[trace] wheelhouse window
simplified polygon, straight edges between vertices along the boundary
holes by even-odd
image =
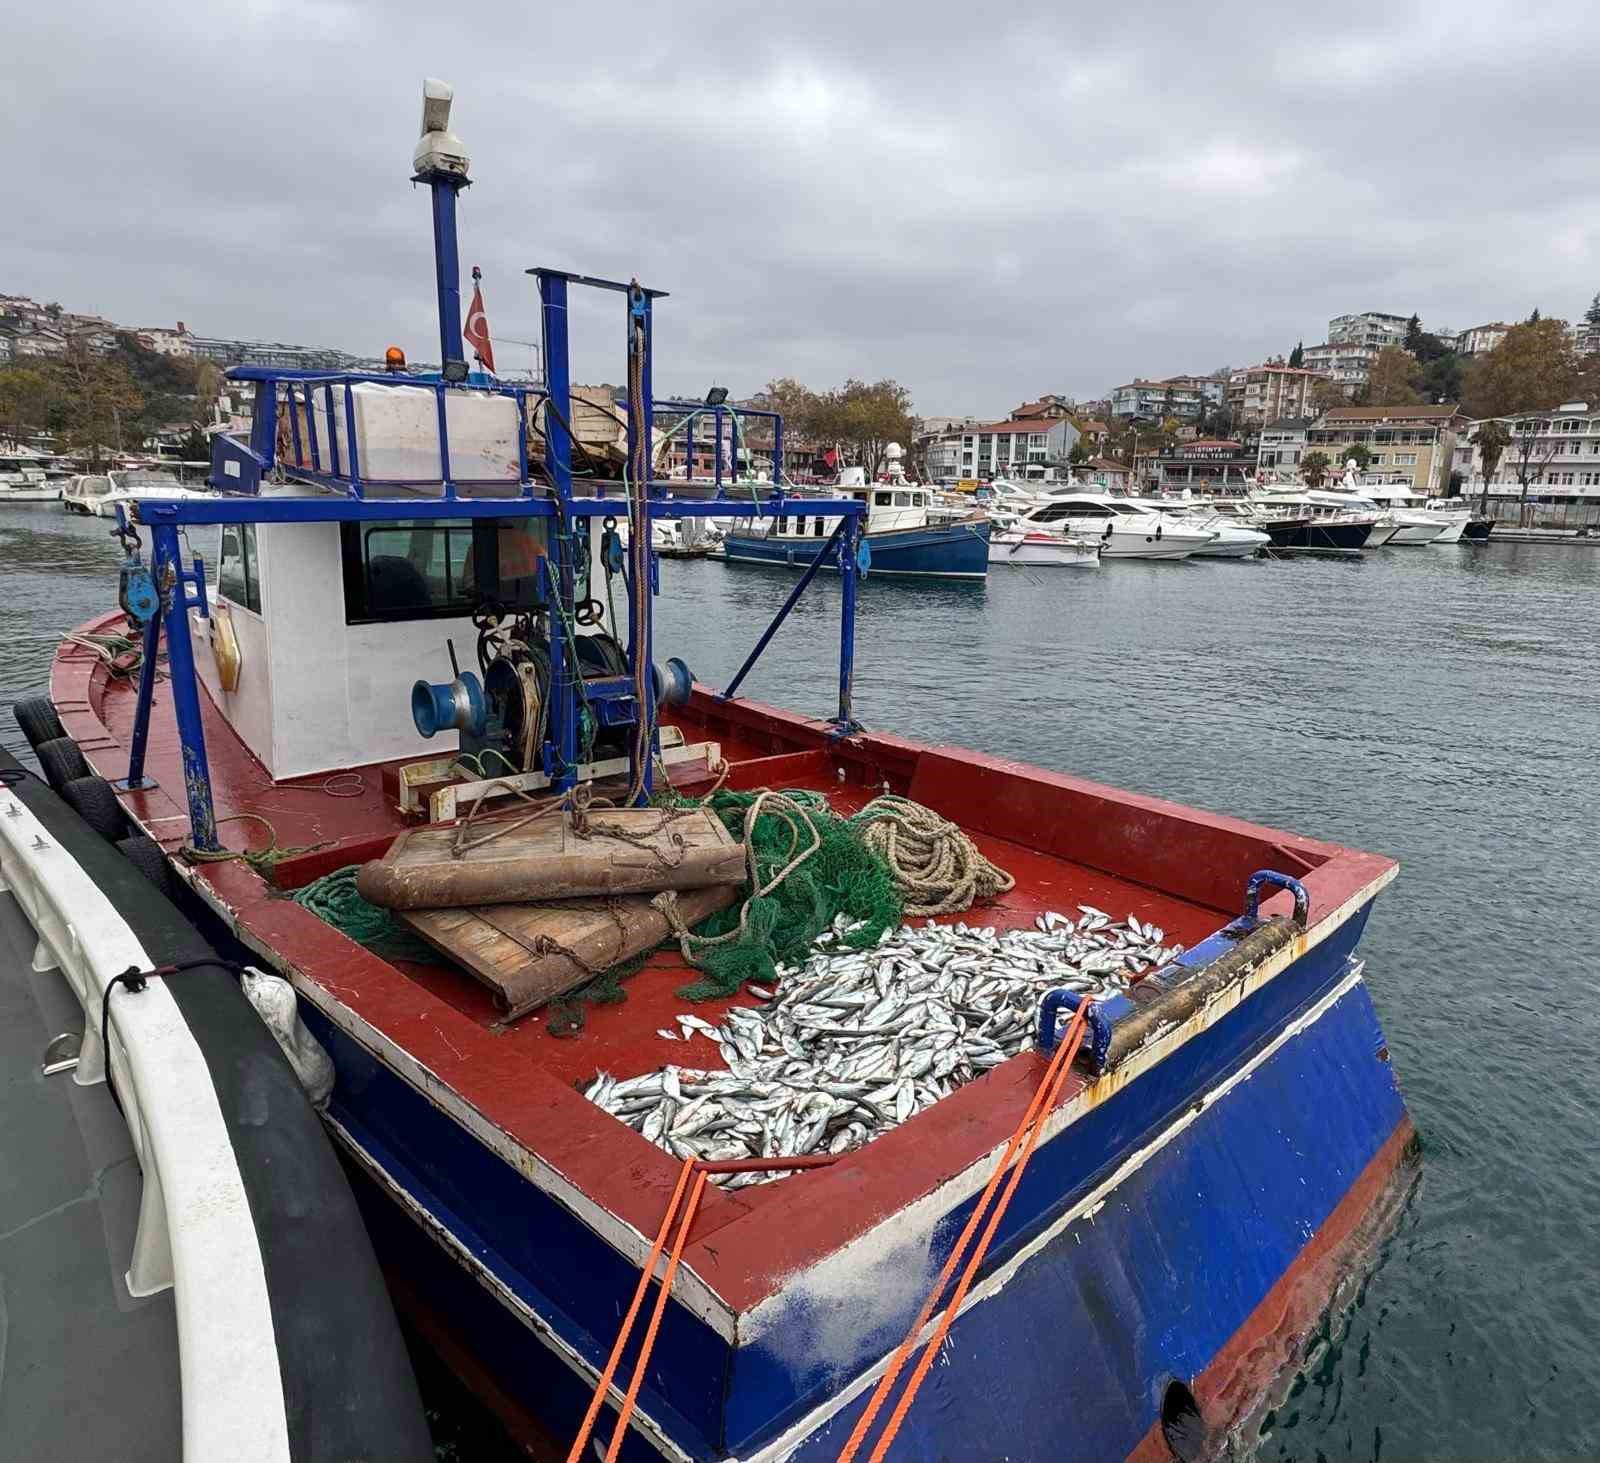
[[[888,507],[892,505],[893,495],[887,491],[880,491],[875,493],[874,498],[874,505],[878,507]]]
[[[511,609],[529,609],[541,602],[540,563],[547,551],[548,527],[542,518],[423,520],[346,523],[340,525],[347,623],[377,623],[468,615],[483,601],[494,600]]]
[[[224,524],[221,536],[218,576],[218,595],[235,605],[260,615],[261,605],[256,540],[256,527],[253,523]]]

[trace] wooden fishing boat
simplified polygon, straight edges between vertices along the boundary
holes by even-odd
[[[1393,860],[985,755],[861,730],[852,705],[857,554],[865,505],[851,496],[806,502],[827,520],[842,588],[837,714],[821,720],[741,698],[652,667],[652,520],[731,511],[649,478],[651,290],[539,270],[549,402],[465,371],[455,290],[454,195],[465,182],[464,152],[435,115],[416,172],[433,189],[443,372],[399,380],[241,369],[258,387],[250,440],[219,439],[209,499],[140,504],[123,602],[85,630],[136,625],[147,651],[137,683],[69,642],[55,656],[51,695],[68,735],[230,938],[293,981],[305,1020],[336,1064],[326,1124],[362,1182],[366,1217],[400,1302],[490,1405],[563,1445],[578,1435],[630,1299],[684,1180],[684,1164],[583,1097],[598,1072],[628,1078],[682,1059],[664,1032],[684,1009],[682,957],[657,951],[618,1004],[595,1006],[575,1038],[536,1012],[513,1020],[478,973],[440,955],[389,959],[284,896],[341,868],[379,858],[420,822],[461,827],[496,781],[524,794],[585,788],[640,802],[664,779],[684,798],[712,789],[807,789],[847,814],[888,789],[952,819],[1015,884],[971,919],[1008,928],[1081,903],[1155,922],[1186,948],[1128,992],[1082,1009],[1063,1040],[1047,997],[1039,1051],[1027,1050],[852,1152],[749,1188],[707,1187],[671,1261],[649,1363],[637,1377],[620,1456],[692,1459],[835,1459],[1021,1133],[1030,1153],[943,1338],[940,1362],[880,1446],[890,1459],[1197,1457],[1263,1397],[1405,1177],[1410,1124],[1355,949]],[[572,478],[565,307],[576,286],[615,292],[627,312],[629,477],[614,484]],[[436,474],[382,482],[368,474],[386,411],[415,437],[430,420]],[[479,670],[413,692],[409,680],[476,632],[491,637]],[[219,590],[179,557],[181,527],[225,525]],[[618,561],[610,522],[629,517],[626,626],[592,585]],[[773,520],[797,514],[794,498],[774,486],[741,510]],[[530,415],[544,412],[542,479],[524,459]],[[762,653],[819,567],[815,559],[745,665]],[[757,998],[744,991],[692,1008],[710,1021]],[[1056,1100],[1030,1125],[1045,1072],[1061,1073]],[[619,1406],[630,1357],[601,1400]],[[479,465],[475,482],[451,477],[461,459]],[[443,758],[427,731],[461,742]]]

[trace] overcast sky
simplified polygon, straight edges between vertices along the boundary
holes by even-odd
[[[781,374],[826,386],[850,376],[899,378],[923,413],[999,414],[1044,390],[1091,397],[1128,378],[1241,365],[1324,338],[1329,315],[1366,308],[1421,313],[1425,323],[1459,327],[1541,311],[1574,318],[1600,288],[1600,114],[1593,1],[989,7],[932,0],[772,5],[437,5],[279,0],[60,0],[8,7],[0,71],[12,136],[0,226],[0,287],[121,320],[375,352],[398,340],[417,358],[436,358],[427,195],[407,184],[425,74],[456,85],[454,129],[471,151],[475,184],[462,198],[462,265],[482,264],[490,326],[502,337],[538,338],[531,264],[640,280],[672,293],[657,315],[657,387],[697,392],[714,379],[742,394]],[[586,314],[576,371],[586,381],[621,376],[621,313]],[[532,364],[530,352],[505,345],[501,367]]]

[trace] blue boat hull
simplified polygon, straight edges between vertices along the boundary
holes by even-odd
[[[951,578],[985,578],[988,571],[988,542],[990,525],[986,520],[943,526],[866,534],[865,540],[870,552],[870,575]],[[769,564],[805,569],[827,541],[794,535],[762,536],[733,533],[724,540],[724,557],[728,562]],[[837,571],[837,552],[830,549],[822,567]]]
[[[1355,1200],[1363,1213],[1411,1129],[1372,1006],[1352,955],[1370,905],[1231,1010],[1040,1145],[992,1246],[980,1280],[889,1456],[904,1460],[991,1457],[997,1437],[1012,1460],[1122,1459],[1147,1446],[1169,1383],[1194,1384],[1250,1331]],[[368,1222],[424,1308],[464,1336],[499,1390],[529,1408],[557,1439],[575,1431],[636,1271],[570,1210],[492,1153],[331,1023],[306,1011],[339,1068],[331,1119],[374,1182]],[[926,1288],[921,1281],[871,1295],[869,1326],[806,1302],[728,1336],[676,1304],[669,1306],[640,1405],[656,1439],[635,1431],[624,1457],[833,1459],[849,1432],[881,1362],[910,1322]],[[972,1203],[953,1205],[921,1239],[929,1274],[943,1261]],[[407,1160],[426,1153],[426,1172]]]

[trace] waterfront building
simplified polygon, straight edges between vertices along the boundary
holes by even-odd
[[[1322,451],[1336,473],[1356,444],[1365,447],[1369,455],[1369,471],[1391,477],[1403,476],[1410,481],[1415,493],[1440,496],[1448,491],[1456,444],[1469,423],[1454,405],[1420,405],[1416,406],[1353,407],[1332,408],[1319,416],[1306,432],[1305,452]]]
[[[1290,367],[1279,360],[1230,372],[1227,400],[1234,424],[1263,424],[1312,414],[1316,405],[1314,391],[1317,385],[1329,383],[1330,378],[1319,370]]]
[[[1306,448],[1307,432],[1315,419],[1310,415],[1277,420],[1264,427],[1260,435],[1257,452],[1257,471],[1261,474],[1297,474]]]
[[[1070,420],[1049,421],[1011,421],[987,424],[962,433],[959,477],[970,479],[1008,478],[1042,480],[1065,476],[1080,433]]]
[[[1112,493],[1131,493],[1134,477],[1133,470],[1129,464],[1102,457],[1094,457],[1080,466],[1075,475],[1078,480]]]
[[[1530,483],[1552,488],[1589,490],[1586,496],[1600,495],[1600,403],[1574,401],[1545,412],[1521,414],[1498,418],[1513,439],[1501,456],[1495,476],[1497,482],[1509,481],[1519,489],[1524,466]],[[1483,423],[1475,420],[1457,441],[1454,462],[1462,476],[1463,492],[1470,491],[1483,483],[1482,455],[1474,439]]]
[[[1244,490],[1256,470],[1256,453],[1235,439],[1200,438],[1165,449],[1156,460],[1156,486],[1163,492],[1221,493]]]

